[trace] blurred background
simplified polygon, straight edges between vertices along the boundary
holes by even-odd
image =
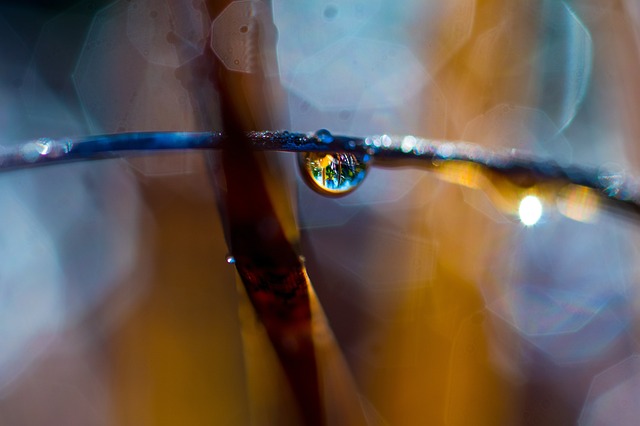
[[[522,149],[563,164],[589,164],[612,189],[629,174],[639,175],[638,140],[640,8],[635,0],[421,0],[218,2],[165,0],[51,1],[4,1],[0,6],[0,146],[36,138],[137,131],[204,130],[203,123],[221,124],[217,91],[201,86],[209,106],[194,102],[193,93],[206,71],[204,51],[212,52],[229,71],[252,76],[258,56],[268,85],[240,87],[237,97],[265,97],[270,106],[251,112],[263,128],[309,131],[326,128],[337,134],[412,134],[427,138],[470,141],[492,149]],[[345,198],[326,198],[308,189],[297,175],[296,155],[274,157],[272,172],[290,184],[281,190],[294,208],[310,278],[353,375],[366,416],[373,425],[445,424],[450,425],[632,425],[639,416],[640,364],[637,339],[638,231],[635,221],[607,215],[582,188],[569,188],[562,198],[534,186],[507,197],[500,185],[480,184],[472,167],[438,175],[418,168],[372,168],[361,187]],[[252,326],[239,311],[247,303],[237,291],[234,268],[225,262],[227,252],[206,157],[196,152],[65,165],[0,175],[0,423],[8,425],[67,424],[71,425],[280,424],[288,417],[274,393],[282,383],[250,386],[259,354],[242,338]],[[539,198],[543,215],[530,227],[517,215],[521,194]],[[257,22],[262,32],[257,42],[252,30]],[[268,358],[263,369],[276,368]]]

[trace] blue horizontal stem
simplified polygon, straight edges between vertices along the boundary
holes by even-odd
[[[247,132],[247,138],[254,149],[269,151],[308,152],[350,152],[361,155],[368,155],[381,165],[388,166],[404,165],[418,161],[422,166],[433,167],[443,161],[463,161],[481,165],[489,170],[514,179],[523,178],[534,183],[542,181],[556,181],[585,186],[599,191],[604,198],[625,204],[628,208],[640,212],[640,198],[636,181],[622,175],[607,173],[595,168],[572,166],[561,166],[551,159],[541,159],[517,150],[510,150],[501,152],[491,151],[474,144],[463,142],[440,141],[406,136],[395,136],[383,135],[364,137],[334,136],[324,129],[315,133],[296,133],[285,131]],[[151,132],[147,133],[129,133],[58,139],[42,138],[6,147],[0,147],[0,171],[19,169],[75,161],[122,157],[133,154],[148,154],[159,151],[180,150],[220,150],[226,141],[232,143],[222,132]]]

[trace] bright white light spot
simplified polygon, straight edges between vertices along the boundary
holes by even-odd
[[[522,223],[526,226],[533,226],[538,222],[542,215],[542,205],[538,197],[529,195],[522,199],[519,206],[519,216]]]
[[[417,139],[413,136],[405,136],[402,141],[401,146],[401,150],[406,153],[408,153],[412,151],[415,147],[417,143]]]
[[[452,156],[455,152],[456,149],[454,144],[450,143],[444,143],[437,148],[437,153],[440,157],[444,158],[448,158]]]
[[[35,143],[35,148],[41,156],[42,155],[46,155],[50,153],[52,148],[52,144],[53,142],[47,139],[40,138],[42,139],[38,139]]]

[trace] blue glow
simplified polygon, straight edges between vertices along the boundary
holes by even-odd
[[[593,43],[587,27],[581,21],[578,16],[565,1],[544,3],[546,11],[544,23],[547,27],[543,33],[545,45],[542,50],[543,55],[540,62],[542,81],[541,95],[542,99],[542,107],[550,116],[560,130],[569,126],[576,115],[589,86],[593,59]]]
[[[601,223],[596,227],[567,219],[557,219],[538,226],[531,232],[523,232],[513,246],[505,249],[509,254],[501,263],[508,266],[504,276],[500,275],[495,279],[503,283],[505,287],[485,288],[488,308],[514,327],[523,337],[558,362],[570,362],[598,356],[620,337],[631,321],[626,305],[632,271],[630,255],[633,251],[628,234],[611,223]]]

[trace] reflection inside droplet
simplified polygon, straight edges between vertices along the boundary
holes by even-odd
[[[362,182],[365,177],[368,166],[369,156],[350,153],[302,153],[299,157],[299,161],[303,176],[311,188],[324,195],[344,195],[352,191]]]
[[[538,197],[531,195],[524,197],[520,203],[518,212],[521,222],[526,226],[532,226],[536,224],[540,219],[542,215],[542,205]]]

